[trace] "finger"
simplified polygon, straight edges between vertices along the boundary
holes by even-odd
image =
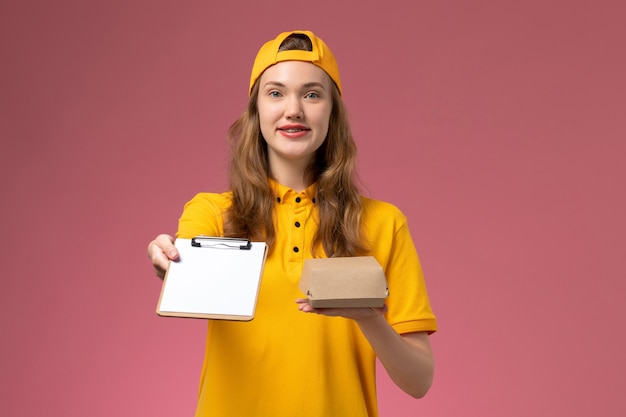
[[[169,259],[173,260],[177,260],[179,256],[178,250],[176,248],[174,244],[175,240],[172,236],[166,234],[162,234],[157,236],[153,242]]]
[[[174,245],[174,237],[165,234],[163,234],[156,237],[153,241],[148,244],[147,252],[152,263],[156,274],[159,278],[163,279],[168,268],[170,260],[176,260],[179,258],[179,254]]]
[[[309,303],[301,303],[299,304],[298,305],[298,310],[307,313],[314,313],[318,311],[312,307]]]
[[[169,265],[170,259],[161,251],[159,247],[154,244],[152,241],[149,245],[148,253],[156,274],[159,278],[163,279],[166,271]]]
[[[168,266],[170,261],[170,258],[157,247],[156,249],[151,252],[150,258],[152,263],[155,268],[158,268],[163,270],[167,269]]]
[[[179,254],[174,244],[174,239],[172,236],[163,234],[158,236],[152,241],[148,245],[148,256],[152,259],[160,253],[162,253],[170,259],[172,260],[176,260],[179,258]]]
[[[165,274],[166,274],[166,270],[160,269],[159,267],[155,266],[154,267],[155,273],[159,279],[164,280]]]

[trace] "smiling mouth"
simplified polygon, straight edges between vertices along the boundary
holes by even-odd
[[[286,129],[278,129],[285,132],[292,133],[300,132],[308,130],[309,129],[297,128],[290,128]]]

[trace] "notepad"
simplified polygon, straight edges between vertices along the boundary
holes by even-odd
[[[253,320],[268,246],[263,242],[250,242],[244,239],[218,238],[200,236],[192,239],[177,239],[175,245],[180,255],[179,260],[171,263],[165,276],[156,312],[161,316],[200,318],[247,321]]]

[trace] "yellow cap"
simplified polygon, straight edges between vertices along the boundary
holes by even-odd
[[[309,31],[293,31],[281,33],[274,39],[265,43],[258,52],[253,65],[250,82],[249,93],[250,94],[253,86],[256,81],[267,68],[280,62],[287,61],[301,61],[310,62],[324,70],[336,85],[341,95],[342,91],[338,67],[334,56],[326,44],[318,37]],[[310,38],[312,45],[312,51],[293,50],[279,51],[279,48],[283,41],[291,34],[304,34]]]

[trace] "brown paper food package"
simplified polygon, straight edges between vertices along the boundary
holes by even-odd
[[[373,256],[356,257],[318,258],[305,260],[303,269],[298,288],[307,296],[312,307],[317,308],[346,307],[382,307],[388,294],[388,288],[383,269]]]

